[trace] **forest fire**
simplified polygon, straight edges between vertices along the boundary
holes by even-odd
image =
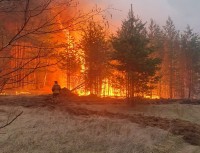
[[[28,0],[21,3],[27,9],[22,11],[21,6],[17,3],[13,3],[15,11],[20,13],[17,15],[19,20],[14,20],[16,14],[2,10],[0,17],[2,21],[6,21],[0,27],[1,33],[0,42],[0,94],[12,91],[12,93],[20,92],[41,93],[50,93],[54,81],[58,81],[61,86],[67,88],[80,95],[96,95],[100,97],[123,97],[130,98],[139,97],[156,99],[161,98],[194,98],[198,97],[199,81],[199,76],[198,63],[193,61],[199,61],[198,47],[199,38],[193,33],[191,28],[187,27],[186,31],[179,36],[171,18],[168,18],[166,24],[163,29],[153,21],[149,22],[149,27],[144,24],[139,18],[135,16],[132,7],[126,20],[122,24],[123,28],[119,28],[117,34],[111,36],[109,24],[104,15],[105,11],[96,7],[90,11],[87,7],[82,11],[78,9],[77,3],[70,1],[65,5],[57,1],[53,2],[40,1],[34,2]],[[9,1],[5,1],[5,8],[10,5]],[[195,43],[196,47],[190,47]]]
[[[76,40],[80,39],[80,38],[79,34],[71,35],[69,30],[65,29],[60,18],[60,16],[58,19],[60,26],[61,29],[63,29],[62,31],[64,35],[65,36],[63,41],[66,41],[67,48],[64,48],[65,52],[64,55],[65,53],[66,58],[69,58],[69,56],[75,56],[76,59],[80,61],[80,68],[78,73],[73,75],[79,75],[84,74],[87,68],[86,66],[84,56],[85,58],[84,52],[80,49],[75,47],[76,45]],[[107,96],[114,97],[121,97],[125,95],[120,94],[120,93],[119,89],[116,89],[114,88],[109,84],[110,80],[106,78],[102,81],[101,93],[100,91],[100,96],[105,97],[109,97]],[[74,76],[68,75],[68,73],[67,71],[66,74],[60,79],[60,83],[62,87],[66,87],[71,90],[71,89],[75,88],[81,84],[82,82],[75,80],[69,79]],[[90,91],[86,91],[85,88],[85,84],[79,88],[76,89],[75,93],[76,93],[80,96],[86,95],[90,95]],[[63,76],[63,72],[60,72],[56,75],[60,76]],[[70,55],[71,53],[75,55]],[[71,70],[66,70],[69,71]]]
[[[109,79],[104,79],[103,81],[101,95],[103,97],[120,97],[125,96],[120,94],[119,89],[117,89],[113,88],[110,84],[109,86]]]
[[[180,22],[178,16],[184,17],[184,23],[197,19],[199,8],[195,11],[193,6],[199,6],[194,0],[187,3],[170,0],[162,1],[137,0],[130,5],[131,0],[46,0],[0,0],[0,142],[1,152],[8,153],[40,153],[60,152],[79,153],[93,152],[110,153],[131,153],[168,152],[172,153],[179,152],[200,152],[200,34],[196,33],[199,29],[193,29],[189,26],[184,30],[178,30],[169,16],[164,25],[159,25],[163,20],[163,15],[175,13],[176,24]],[[148,21],[147,17],[152,15],[151,11],[161,22],[152,20]],[[143,18],[133,12],[136,10],[142,12]],[[193,10],[188,10],[191,5]],[[156,13],[162,10],[162,14]]]
[[[157,95],[153,95],[149,96],[150,95],[146,96],[148,95],[144,96],[144,98],[151,99],[159,99],[161,98]]]

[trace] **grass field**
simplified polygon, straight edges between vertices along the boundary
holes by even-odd
[[[12,124],[0,129],[0,152],[3,153],[200,153],[200,146],[187,143],[183,138],[182,133],[177,134],[172,132],[168,129],[154,123],[151,119],[152,116],[159,117],[157,122],[178,119],[179,122],[190,125],[194,124],[198,127],[200,116],[200,107],[197,105],[183,105],[178,103],[163,105],[138,105],[133,107],[123,103],[110,103],[76,102],[69,102],[62,99],[58,99],[59,104],[55,104],[50,97],[45,96],[37,97],[12,97],[0,97],[0,126],[4,125],[11,120],[18,114],[23,111],[22,115],[17,118]],[[132,120],[134,119],[138,119],[138,114],[141,114],[141,119],[145,119],[145,121]],[[198,133],[200,129],[195,129]]]

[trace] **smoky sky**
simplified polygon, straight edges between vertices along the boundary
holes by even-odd
[[[200,1],[198,0],[168,0],[168,4],[169,3],[171,7],[175,8],[176,10],[187,18],[189,17],[189,18],[196,14],[197,15],[200,8]]]
[[[196,32],[200,32],[200,20],[199,16],[200,6],[200,0],[83,0],[88,2],[88,4],[92,5],[92,4],[96,5],[96,4],[102,7],[111,7],[116,9],[118,10],[111,10],[108,12],[112,14],[111,25],[115,28],[116,28],[120,26],[122,20],[126,19],[128,12],[130,9],[131,4],[133,5],[133,9],[136,15],[140,17],[144,22],[148,22],[150,19],[154,19],[159,25],[164,26],[167,19],[170,16],[174,22],[174,23],[178,30],[184,30],[187,25],[190,25]]]
[[[175,17],[177,21],[178,24],[189,24],[195,31],[200,32],[200,20],[199,15],[200,5],[200,1],[198,0],[168,0],[169,5],[174,9],[178,12],[177,13]]]

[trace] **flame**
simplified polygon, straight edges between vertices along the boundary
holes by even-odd
[[[156,95],[148,96],[150,95],[145,95],[144,98],[149,99],[160,99],[160,96]]]
[[[116,87],[114,87],[110,84],[111,80],[108,78],[104,78],[106,79],[103,79],[101,88],[101,97],[125,97],[126,94]],[[59,16],[58,20],[60,27],[61,28],[64,35],[65,44],[66,42],[67,44],[69,49],[74,49],[75,44],[74,39],[70,39],[74,36],[77,40],[80,36],[76,33],[70,33],[70,31],[64,28],[64,27],[60,18]],[[85,64],[84,53],[82,50],[76,49],[75,55],[81,62],[81,66],[80,75],[83,75],[86,69]],[[90,95],[90,92],[85,90],[84,85],[83,86],[75,91],[79,96]],[[63,76],[61,77],[63,78],[59,80],[61,81],[60,83],[62,87],[66,87],[67,77],[67,76],[60,73],[59,75]],[[69,83],[72,84],[72,88],[73,88],[79,85],[83,82],[84,82],[84,78],[81,83],[80,78],[78,78],[79,81],[73,80],[73,81]],[[161,98],[160,97],[156,95],[148,96],[150,95],[145,95],[144,98],[157,99]],[[116,75],[123,77],[124,75],[125,74],[121,73],[114,71],[113,74]],[[118,64],[118,62],[116,61],[111,61],[115,64]],[[68,53],[66,50],[66,57]]]
[[[67,44],[67,50],[66,49],[66,48],[64,48],[65,50],[66,57],[69,56],[69,52],[67,51],[68,50],[71,50],[72,52],[75,56],[80,62],[81,63],[80,67],[80,71],[76,78],[78,78],[77,79],[70,82],[70,86],[73,88],[81,84],[81,80],[82,82],[84,81],[80,79],[80,75],[85,72],[85,64],[84,53],[82,50],[78,49],[77,49],[75,45],[76,45],[75,40],[79,38],[79,35],[77,33],[73,33],[71,32],[67,29],[65,29],[62,23],[60,16],[58,17],[58,21],[60,28],[61,30],[62,28],[62,33],[64,34],[64,38],[63,38],[66,44]],[[67,78],[66,74],[59,74],[57,75],[62,75],[62,78],[60,83],[62,87],[66,87],[67,85]],[[83,89],[79,89],[76,91],[78,95],[84,95],[86,94],[84,90]]]
[[[103,80],[101,95],[102,96],[106,97],[109,96],[120,96],[120,95],[119,91],[115,89],[110,85],[109,86],[109,81],[107,78]],[[70,30],[64,29],[65,28],[64,27],[60,18],[58,18],[58,21],[61,29],[63,29],[62,31],[63,31],[65,38],[66,42],[71,50],[72,48],[73,50],[74,44],[73,39],[70,39],[71,35],[69,31]],[[81,61],[81,67],[80,74],[83,74],[84,73],[86,69],[85,64],[85,59],[83,58],[84,56],[84,52],[80,50],[77,50],[77,55],[76,53],[77,58]],[[77,89],[76,93],[81,96],[85,95],[89,95],[91,93],[87,91],[86,91],[83,89]],[[61,82],[60,81],[61,86],[65,86],[66,84],[66,77],[65,79],[63,78]],[[79,85],[77,84],[81,82],[79,82],[75,83],[72,84]],[[79,36],[75,34],[77,38]],[[66,51],[66,55],[67,57],[67,53]]]
[[[103,97],[118,97],[125,96],[125,94],[122,94],[120,91],[120,89],[112,87],[113,86],[109,83],[112,81],[108,79],[110,78],[105,78],[104,80],[103,78],[101,89],[101,94],[99,94]],[[65,40],[69,47],[69,48],[73,49],[74,43],[75,42],[71,41],[75,39],[70,39],[71,35],[73,35],[68,31],[70,30],[65,29],[60,18],[59,17],[58,21],[60,25],[60,28],[63,29],[64,37],[65,35]],[[79,59],[81,62],[81,66],[80,75],[83,75],[86,69],[85,65],[84,52],[85,51],[80,50],[76,50],[77,54],[76,53],[77,59]],[[81,89],[77,89],[76,92],[79,96],[88,95],[90,95],[90,92],[85,90],[85,88],[79,88]],[[61,85],[62,86],[66,85],[66,78],[62,80]],[[75,83],[73,82],[70,83],[75,85],[74,87],[78,86],[81,82],[80,81]],[[76,33],[73,34],[78,40],[79,36],[77,33]],[[83,82],[85,81],[83,80],[82,80]],[[67,52],[66,53],[67,55]]]
[[[103,97],[118,97],[122,96],[119,89],[117,89],[113,87],[109,84],[109,78],[108,80],[107,78],[103,80],[102,88],[101,95]]]
[[[16,93],[14,94],[19,95],[30,95],[31,93],[27,91],[16,91]]]

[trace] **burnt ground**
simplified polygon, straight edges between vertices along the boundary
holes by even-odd
[[[85,117],[90,116],[99,116],[111,118],[127,120],[131,122],[139,124],[142,128],[147,126],[159,128],[168,131],[173,134],[180,136],[188,143],[194,145],[200,146],[200,125],[192,122],[179,119],[172,119],[154,116],[148,116],[141,114],[129,114],[118,112],[114,112],[107,110],[91,110],[86,107],[82,107],[81,104],[90,105],[94,106],[98,104],[98,105],[102,105],[106,108],[106,105],[120,105],[128,107],[133,109],[137,107],[138,104],[133,105],[125,104],[123,100],[112,99],[106,98],[108,99],[104,99],[86,98],[87,97],[80,98],[76,97],[71,99],[68,99],[65,97],[54,98],[50,95],[44,95],[40,96],[0,96],[0,105],[13,106],[20,106],[28,108],[35,108],[42,107],[47,108],[50,110],[57,110],[64,111],[72,115]],[[162,102],[155,102],[151,101],[144,104],[156,103],[154,104],[162,104]],[[164,103],[170,104],[169,101],[164,101]],[[179,101],[180,103],[183,101]]]

